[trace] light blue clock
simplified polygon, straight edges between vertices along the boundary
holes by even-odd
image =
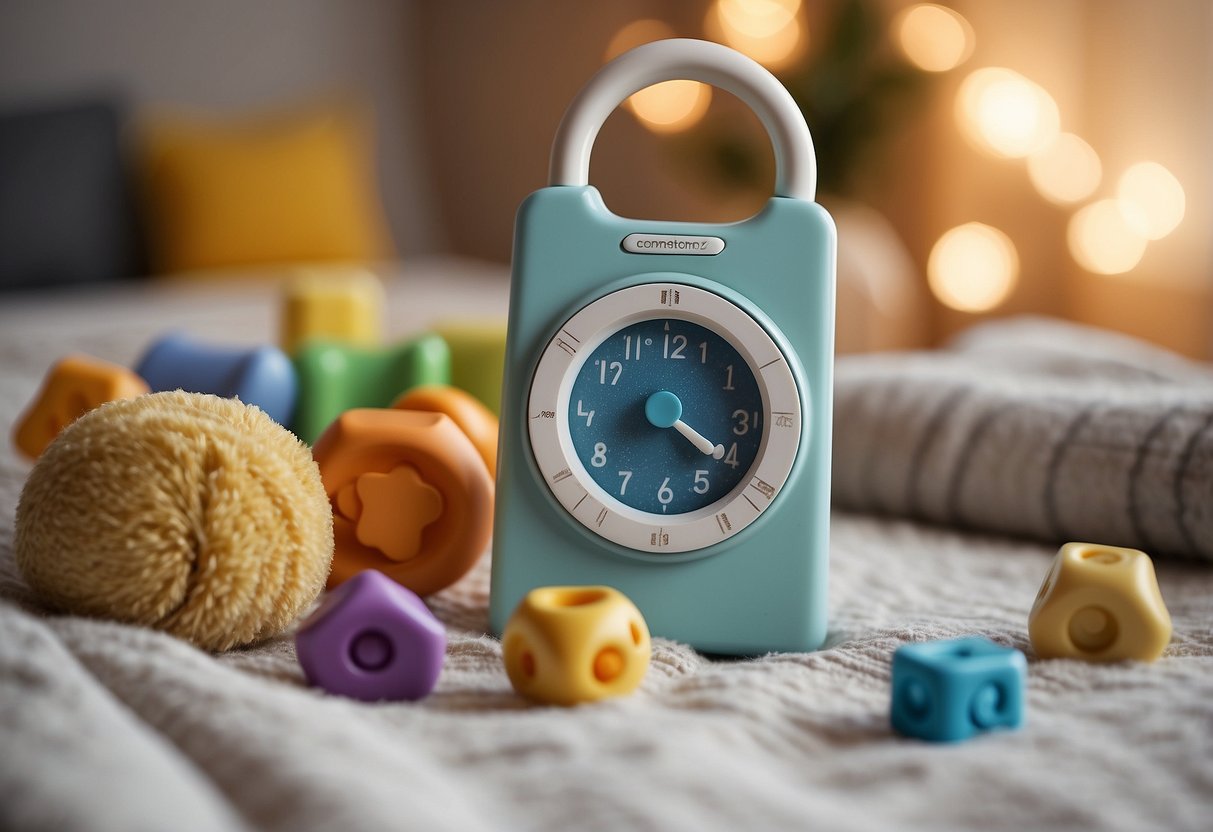
[[[490,601],[490,624],[498,633],[526,591],[545,585],[604,584],[618,588],[637,603],[655,636],[681,640],[707,652],[738,654],[815,649],[826,634],[835,231],[828,214],[813,200],[815,165],[807,127],[787,92],[765,69],[730,49],[701,41],[673,40],[641,46],[604,68],[577,98],[562,123],[553,152],[552,185],[529,196],[518,214],[503,396]],[[771,135],[778,165],[776,195],[750,220],[727,225],[646,221],[615,216],[587,182],[589,149],[600,124],[617,102],[651,83],[689,77],[724,87],[752,105]]]

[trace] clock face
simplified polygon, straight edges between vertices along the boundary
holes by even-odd
[[[675,515],[698,510],[725,497],[742,481],[755,461],[761,443],[764,409],[758,381],[746,360],[722,334],[686,319],[663,317],[632,323],[604,339],[586,359],[573,384],[566,415],[573,448],[589,476],[607,493],[624,505],[652,514]]]
[[[632,550],[657,555],[696,551],[723,542],[751,524],[774,503],[795,462],[803,430],[801,398],[789,360],[770,333],[742,308],[720,295],[698,287],[654,282],[619,290],[589,303],[561,326],[542,352],[531,385],[527,417],[532,449],[539,472],[563,509],[590,532]]]

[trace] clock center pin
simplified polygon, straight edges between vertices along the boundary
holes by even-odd
[[[683,407],[681,402],[677,395],[669,391],[663,390],[649,396],[645,405],[645,416],[653,426],[664,429],[672,427],[681,419]]]

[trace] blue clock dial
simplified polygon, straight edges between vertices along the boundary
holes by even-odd
[[[592,479],[608,494],[627,506],[659,516],[692,512],[722,499],[745,479],[757,456],[764,430],[762,394],[753,370],[730,341],[706,327],[683,319],[654,318],[629,325],[606,338],[583,363],[573,385],[566,419],[575,452]]]

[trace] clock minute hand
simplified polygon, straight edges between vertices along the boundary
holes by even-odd
[[[648,397],[645,403],[645,416],[653,426],[664,429],[674,427],[680,434],[691,442],[699,451],[716,459],[721,459],[725,452],[723,446],[713,443],[681,420],[682,406],[680,399],[671,391],[663,390],[654,393]]]
[[[683,436],[689,440],[699,451],[716,459],[722,458],[725,452],[723,445],[714,444],[680,419],[673,423],[673,427]]]

